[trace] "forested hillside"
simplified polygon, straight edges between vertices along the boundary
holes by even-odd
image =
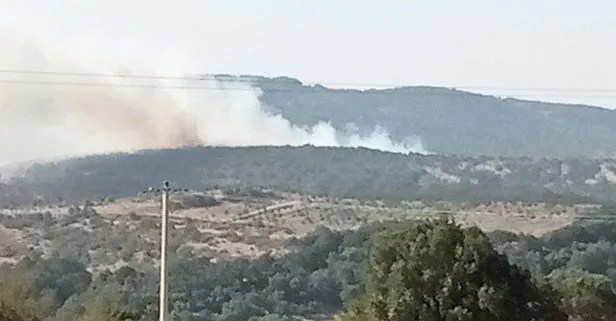
[[[148,151],[135,154],[119,154],[91,156],[29,167],[22,176],[6,181],[0,187],[0,200],[4,204],[29,203],[36,199],[53,202],[59,198],[67,200],[97,199],[107,197],[134,195],[151,186],[158,186],[166,179],[183,188],[204,189],[219,186],[263,186],[285,191],[293,191],[323,196],[395,200],[404,200],[523,201],[616,202],[616,161],[573,159],[562,160],[519,158],[468,157],[387,153],[366,149],[303,147],[257,147],[239,148],[205,147],[171,150]]]
[[[344,131],[347,124],[354,124],[365,132],[370,132],[378,124],[387,129],[396,140],[418,135],[428,150],[437,153],[470,156],[511,156],[515,157],[530,156],[537,158],[592,157],[611,157],[616,155],[616,111],[588,106],[578,106],[511,99],[505,99],[446,88],[428,87],[406,87],[378,90],[364,90],[332,89],[317,85],[309,86],[291,78],[242,77],[243,81],[254,78],[256,85],[264,92],[260,99],[272,112],[281,114],[295,124],[312,126],[320,121],[330,121],[337,129]]]

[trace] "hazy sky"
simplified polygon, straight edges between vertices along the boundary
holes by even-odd
[[[300,0],[0,0],[0,27],[54,40],[58,43],[95,50],[103,50],[118,57],[139,56],[155,61],[161,69],[176,72],[287,75],[309,82],[352,84],[433,85],[449,86],[595,89],[616,90],[616,1],[604,0],[448,0]],[[524,95],[537,99],[582,102],[616,108],[616,91],[597,93],[580,92],[558,93],[522,91]],[[502,95],[513,95],[520,92],[499,90]]]

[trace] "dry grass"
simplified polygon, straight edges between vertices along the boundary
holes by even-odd
[[[212,207],[177,210],[170,214],[171,229],[179,234],[180,247],[208,257],[218,258],[231,257],[246,257],[253,258],[268,252],[283,253],[286,239],[302,237],[313,231],[320,225],[339,230],[354,229],[371,222],[442,215],[451,215],[464,225],[476,225],[486,231],[498,229],[537,235],[562,227],[572,222],[579,208],[561,205],[496,203],[471,207],[467,204],[457,204],[442,202],[428,205],[421,202],[405,202],[398,204],[385,204],[381,202],[361,202],[349,199],[337,200],[280,193],[280,199],[233,198],[232,202],[216,191],[220,204]],[[155,251],[159,235],[158,218],[160,214],[160,206],[157,200],[137,198],[126,198],[92,207],[112,228],[130,231],[150,243]],[[37,243],[41,246],[45,245],[35,233],[25,238],[24,232],[5,228],[0,225],[0,241],[4,244],[20,245]],[[54,215],[68,215],[66,209],[54,208]],[[84,223],[83,228],[95,233],[100,232]],[[30,210],[12,213],[16,215],[26,215]],[[156,253],[149,253],[150,257],[155,261]],[[139,252],[135,256],[146,254]]]

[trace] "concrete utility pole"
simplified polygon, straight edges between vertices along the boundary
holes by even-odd
[[[169,182],[165,181],[163,185],[162,194],[162,206],[161,229],[161,243],[160,266],[160,289],[159,300],[160,298],[159,307],[159,321],[169,321],[168,306],[168,284],[167,275],[168,277],[167,268],[167,248],[168,226],[168,218],[169,214],[168,209],[169,191],[170,193]]]
[[[189,192],[189,189],[178,189],[180,188],[171,189],[168,181],[164,181],[162,189],[155,189],[151,187],[146,190],[139,193],[138,196],[151,195],[162,195],[161,204],[161,228],[160,279],[159,306],[159,321],[169,321],[168,302],[168,273],[167,269],[168,265],[167,253],[168,237],[169,209],[169,198],[171,193],[178,192]]]

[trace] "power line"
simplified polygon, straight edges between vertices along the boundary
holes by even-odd
[[[234,90],[215,87],[203,87],[181,86],[148,85],[138,84],[93,83],[89,82],[67,82],[45,81],[31,81],[23,80],[1,79],[0,83],[5,84],[27,85],[56,86],[74,86],[97,87],[104,87],[127,88],[139,88],[162,89],[185,89],[189,90],[193,89],[206,90]],[[241,88],[236,88],[242,90],[248,90]]]
[[[113,88],[135,88],[150,89],[173,90],[190,90],[213,91],[245,91],[249,92],[254,91],[254,88],[223,86],[180,86],[141,84],[109,83],[85,82],[49,81],[21,80],[9,79],[0,79],[0,84],[14,85],[63,86],[90,87]],[[577,94],[567,93],[569,94],[557,94],[558,97],[578,97],[582,96],[589,97],[601,97],[599,96],[609,97],[616,96],[616,90],[612,91],[598,92],[594,93],[590,92],[585,93],[579,90]],[[460,96],[462,93],[453,91],[449,92],[417,92],[403,91],[393,93],[396,95],[409,95],[452,96]],[[315,94],[321,93],[310,87],[302,88],[268,88],[264,91],[271,92],[286,92]],[[528,97],[544,97],[547,95],[518,93],[517,96]],[[367,91],[365,90],[361,93],[368,94],[376,94],[380,91]],[[495,96],[501,96],[503,95],[493,94]]]
[[[0,74],[30,75],[49,76],[63,76],[76,77],[99,78],[140,79],[156,80],[209,81],[224,81],[234,83],[244,83],[253,84],[257,81],[263,83],[271,82],[275,83],[277,79],[267,78],[260,78],[253,76],[240,76],[216,75],[170,76],[163,76],[136,74],[113,74],[74,72],[48,71],[32,70],[0,69]],[[455,88],[467,90],[486,90],[509,91],[550,92],[554,93],[561,92],[570,93],[574,92],[581,93],[611,93],[616,94],[616,89],[580,88],[553,88],[519,87],[479,86],[470,85],[466,86],[437,86],[445,88]],[[346,87],[361,87],[390,88],[413,87],[408,85],[392,84],[362,83],[309,82],[304,82],[308,84],[318,84],[331,87],[337,86]],[[80,83],[54,82],[54,84],[63,85],[86,85],[86,83]],[[165,88],[174,89],[192,89],[187,86],[165,86]],[[1,83],[18,83],[25,84],[27,81],[2,80]],[[43,82],[37,81],[29,81],[26,83],[35,84],[40,84]],[[130,85],[122,84],[121,86],[132,86]],[[148,89],[155,86],[148,85]],[[88,86],[93,83],[87,83]]]
[[[26,70],[4,69],[0,69],[0,74],[42,75],[53,76],[67,76],[78,77],[101,78],[106,78],[141,79],[164,80],[216,80],[216,77],[210,75],[196,76],[160,76],[150,75],[128,74],[110,74],[96,73],[74,72],[41,71],[35,70]]]

